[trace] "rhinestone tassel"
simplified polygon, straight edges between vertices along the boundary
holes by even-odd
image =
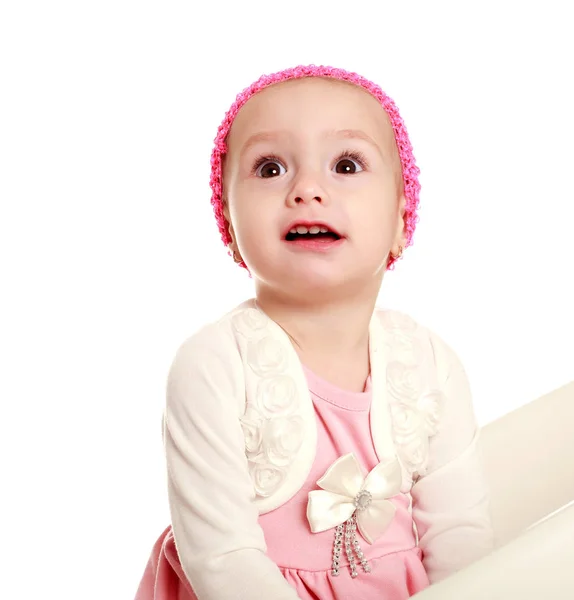
[[[339,569],[341,549],[342,545],[343,529],[343,524],[339,524],[335,529],[335,538],[333,552],[332,575],[337,577],[339,574]]]
[[[332,575],[335,576],[339,575],[340,558],[343,535],[343,529],[344,527],[345,546],[345,550],[349,564],[352,579],[358,576],[354,551],[365,573],[370,573],[371,569],[360,547],[356,534],[356,526],[355,512],[353,515],[346,521],[345,525],[341,524],[336,527],[335,532],[335,538],[333,554]]]
[[[353,516],[345,523],[345,549],[347,557],[351,571],[351,577],[356,578],[358,574],[356,569],[355,560],[353,554],[352,543],[356,540],[355,535],[354,527],[356,527]]]

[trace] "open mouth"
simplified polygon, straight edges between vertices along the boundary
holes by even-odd
[[[326,226],[322,225],[313,225],[309,227],[301,225],[298,225],[290,229],[285,236],[286,241],[308,240],[325,241],[335,241],[341,239],[340,235]]]

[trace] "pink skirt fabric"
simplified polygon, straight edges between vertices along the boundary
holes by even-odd
[[[359,566],[359,575],[355,579],[351,578],[349,570],[343,568],[337,577],[333,577],[330,571],[309,571],[281,569],[285,578],[296,591],[301,600],[359,600],[404,600],[427,587],[429,583],[425,571],[421,568],[419,548],[386,556],[369,561],[373,572],[367,575],[361,572]],[[373,573],[377,573],[385,572],[384,585],[382,585],[380,576],[370,577]]]
[[[418,548],[388,555],[369,561],[374,573],[385,572],[385,584],[381,587],[381,579],[360,573],[354,580],[347,569],[342,568],[338,577],[333,577],[330,571],[306,571],[299,569],[280,569],[286,580],[294,589],[301,600],[404,600],[427,587],[429,582],[421,563],[421,552]],[[198,600],[183,571],[178,557],[171,527],[167,527],[154,546],[134,600]]]
[[[134,600],[196,600],[196,597],[182,569],[176,548],[171,525],[162,534],[156,542],[152,551]]]

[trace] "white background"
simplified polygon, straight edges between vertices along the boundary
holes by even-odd
[[[0,171],[1,349],[2,598],[132,599],[154,541],[168,523],[160,424],[166,373],[178,345],[199,326],[252,295],[251,281],[225,253],[209,205],[209,156],[216,129],[236,94],[261,75],[299,64],[326,64],[354,70],[379,83],[396,102],[407,125],[422,174],[421,218],[414,245],[384,283],[380,304],[404,310],[435,330],[459,352],[471,379],[479,421],[483,424],[574,379],[572,261],[574,256],[572,171],[574,135],[572,69],[574,46],[568,2],[303,2],[96,2],[31,2],[11,0],[0,8]]]

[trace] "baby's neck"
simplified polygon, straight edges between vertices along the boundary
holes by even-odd
[[[298,353],[302,363],[316,375],[343,390],[354,392],[364,392],[366,381],[370,372],[368,343],[368,339],[353,351],[327,354],[320,352],[303,352],[298,349]]]
[[[274,295],[262,293],[257,295],[257,302],[260,308],[284,330],[290,338],[303,364],[318,376],[343,389],[351,391],[363,391],[369,372],[369,325],[375,305],[375,299],[354,298],[343,302],[315,305],[286,301]]]

